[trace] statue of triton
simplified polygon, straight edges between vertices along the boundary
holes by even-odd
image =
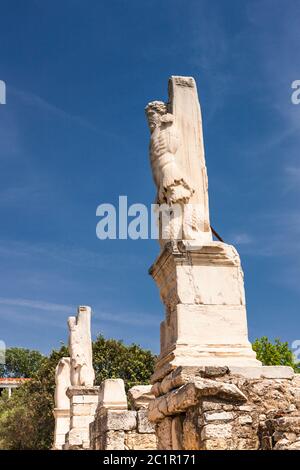
[[[234,247],[219,241],[213,241],[209,218],[208,183],[203,141],[201,112],[195,80],[190,77],[172,76],[169,80],[169,98],[167,103],[160,101],[151,101],[145,109],[150,130],[150,159],[153,177],[157,189],[156,202],[158,210],[160,254],[150,269],[150,273],[157,284],[166,310],[165,320],[160,324],[161,350],[152,380],[160,380],[175,367],[180,366],[260,366],[251,347],[248,336],[243,274],[238,253]]]
[[[150,143],[150,159],[153,177],[157,190],[157,196],[155,201],[159,206],[159,214],[160,242],[162,247],[167,241],[184,239],[203,242],[212,240],[209,218],[207,174],[205,163],[200,108],[194,79],[187,77],[171,77],[169,84],[169,102],[154,101],[149,103],[145,109],[151,134]],[[165,218],[161,215],[165,213]]]

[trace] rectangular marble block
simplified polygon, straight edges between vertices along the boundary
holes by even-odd
[[[97,386],[86,387],[84,386],[71,386],[67,389],[66,393],[69,398],[75,403],[75,402],[79,403],[85,402],[98,401],[99,389],[101,387]]]
[[[240,367],[230,366],[230,373],[237,376],[240,376],[251,379],[292,379],[295,377],[295,373],[292,367],[286,366],[271,366],[249,367]]]
[[[196,265],[192,266],[183,264],[177,268],[178,295],[182,304],[193,304],[195,303],[207,305],[245,305],[245,297],[243,283],[241,279],[241,272],[239,266],[225,266],[216,264],[208,265]]]
[[[163,322],[161,329],[162,339],[162,352],[175,344],[206,345],[218,345],[223,346],[231,344],[249,346],[248,337],[246,315],[246,308],[242,305],[197,305],[179,304],[171,314],[168,320]]]
[[[137,421],[136,417],[137,411],[119,410],[102,410],[101,415],[96,417],[97,422],[97,426],[100,432],[103,433],[107,431],[130,431],[135,429],[137,425]]]
[[[160,295],[166,310],[165,320],[161,324],[160,332],[161,342],[161,352],[157,362],[152,382],[160,379],[174,367],[179,365],[186,366],[218,365],[223,366],[261,366],[260,362],[256,360],[255,354],[248,339],[248,333],[243,276],[239,256],[234,247],[221,242],[212,242],[201,245],[193,244],[183,241],[176,244],[166,245],[156,261],[150,271],[160,291]]]

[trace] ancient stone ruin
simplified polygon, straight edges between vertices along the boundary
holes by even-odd
[[[208,184],[203,141],[201,112],[194,78],[173,76],[169,81],[169,102],[153,101],[145,108],[150,130],[150,162],[157,191],[155,201],[159,208],[159,234],[160,252],[149,272],[157,284],[165,310],[165,317],[160,326],[160,352],[151,381],[153,386],[133,387],[126,396],[123,380],[117,379],[106,380],[98,387],[94,386],[90,324],[92,310],[88,307],[79,307],[78,316],[69,318],[70,339],[69,344],[70,358],[64,358],[59,362],[56,373],[56,403],[54,413],[56,420],[54,449],[130,450],[145,449],[177,450],[248,449],[300,449],[300,377],[288,366],[264,366],[257,360],[248,338],[244,282],[240,259],[236,249],[220,240],[214,242],[209,217]]]
[[[192,368],[187,366],[177,368],[152,387],[157,399],[150,404],[148,417],[151,422],[155,423],[159,449],[178,450],[215,450],[300,449],[300,377],[294,375],[292,369],[287,367],[233,368],[212,366]]]
[[[70,358],[61,358],[56,369],[55,407],[54,412],[55,420],[54,449],[89,449],[90,445],[89,430],[89,424],[93,421],[98,402],[98,392],[99,388],[93,385],[95,376],[92,361],[91,324],[91,308],[86,306],[79,306],[77,317],[69,317],[68,321],[69,331],[69,348]]]
[[[78,313],[77,317],[68,317],[69,335],[69,350],[71,361],[71,386],[83,386],[92,387],[94,383],[95,375],[92,363],[91,323],[91,308],[86,306],[80,306],[78,309]]]
[[[100,385],[99,403],[94,422],[90,425],[91,447],[94,450],[155,450],[157,447],[157,440],[155,432],[155,426],[148,421],[148,404],[155,398],[151,393],[151,386],[132,387],[128,393],[131,406],[129,411],[128,404],[123,380],[119,379],[107,379]]]
[[[176,366],[226,365],[255,366],[259,365],[248,338],[245,298],[243,275],[239,255],[234,247],[218,241],[213,241],[209,219],[208,196],[208,183],[203,144],[201,112],[194,79],[189,77],[171,77],[169,84],[169,103],[151,102],[146,109],[151,134],[150,145],[150,158],[158,195],[157,199],[159,206],[167,204],[171,212],[170,220],[161,231],[167,237],[161,241],[162,250],[149,272],[159,288],[161,298],[165,306],[165,319],[161,325],[161,354],[156,366],[155,379],[160,380]],[[189,196],[185,191],[189,180]],[[177,206],[174,215],[172,218],[173,206]],[[182,228],[178,238],[178,225]],[[177,216],[182,205],[181,217]],[[182,180],[179,175],[184,175]]]
[[[163,216],[159,219],[161,252],[151,268],[150,273],[158,286],[161,298],[165,306],[165,318],[160,328],[161,349],[152,379],[152,391],[157,398],[149,404],[148,418],[155,425],[159,449],[187,450],[232,449],[300,449],[299,378],[290,367],[263,367],[257,359],[248,339],[246,308],[243,274],[239,256],[235,248],[221,241],[213,241],[209,218],[208,185],[203,143],[201,113],[194,79],[190,77],[174,77],[169,79],[169,99],[167,103],[156,101],[149,103],[146,109],[151,136],[150,141],[150,158],[153,176],[157,191],[156,201],[162,208],[162,214],[169,210],[170,217],[165,223]]]
[[[61,358],[56,369],[55,406],[54,410],[55,424],[53,450],[86,450],[90,449],[99,450],[132,450],[147,449],[151,450],[157,448],[157,438],[155,432],[155,426],[148,421],[148,405],[155,398],[151,391],[151,385],[133,387],[129,390],[127,398],[123,379],[105,379],[100,386],[94,386],[95,375],[92,362],[91,321],[91,307],[80,306],[77,317],[70,317],[68,321],[69,329],[69,347],[70,357]],[[128,400],[131,406],[129,411]]]
[[[62,448],[65,443],[65,437],[68,432],[70,428],[70,402],[69,398],[66,393],[71,384],[70,369],[70,357],[63,357],[58,363],[55,373],[55,381],[56,385],[55,392],[55,407],[53,412],[54,414],[55,420],[54,441],[53,448],[58,450]]]

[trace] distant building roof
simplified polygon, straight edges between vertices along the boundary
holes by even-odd
[[[0,387],[2,383],[3,384],[21,384],[26,381],[31,380],[30,378],[0,378]]]

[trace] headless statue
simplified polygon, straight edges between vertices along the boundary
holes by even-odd
[[[66,394],[67,389],[71,385],[70,376],[70,357],[62,357],[58,363],[55,373],[55,381],[56,385],[55,392],[55,407],[58,409],[70,409],[70,401]]]
[[[94,385],[95,374],[92,363],[91,323],[91,308],[89,307],[83,306],[78,308],[78,313],[77,317],[68,317],[69,335],[69,349],[71,360],[71,386],[85,386],[89,387]]]

